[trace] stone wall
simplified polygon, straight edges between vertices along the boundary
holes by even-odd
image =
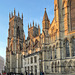
[[[71,74],[45,74],[48,75],[75,75],[75,73]]]

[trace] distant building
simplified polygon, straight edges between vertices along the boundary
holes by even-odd
[[[0,56],[0,72],[1,74],[4,67],[4,58]]]
[[[28,36],[26,40],[23,28],[23,13],[21,18],[18,12],[18,16],[16,16],[15,11],[14,9],[14,15],[13,13],[9,14],[9,21],[8,38],[8,45],[6,49],[6,68],[7,72],[21,73],[25,74],[26,73],[33,73],[35,75],[40,75],[40,73],[44,72],[45,75],[61,75],[65,73],[65,75],[67,75],[67,73],[71,75],[75,73],[75,0],[54,0],[54,18],[51,24],[47,14],[46,9],[45,10],[42,22],[42,33],[40,33],[40,25],[38,25],[38,26],[34,24],[34,20],[33,23],[33,25],[29,24],[31,25],[28,24]]]

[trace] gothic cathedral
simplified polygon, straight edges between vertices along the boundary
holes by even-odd
[[[29,74],[40,75],[42,73],[44,73],[46,75],[73,75],[73,74],[75,75],[75,0],[54,0],[54,18],[51,24],[47,14],[46,9],[45,7],[45,10],[42,22],[42,33],[40,33],[40,25],[35,24],[34,22],[34,20],[32,26],[31,24],[29,25],[28,23],[28,36],[26,40],[23,28],[23,13],[21,17],[20,17],[19,12],[17,17],[16,15],[15,8],[14,11],[14,15],[13,13],[9,14],[9,21],[8,38],[8,44],[6,50],[6,71],[7,73],[11,72],[16,73],[24,73],[22,74],[26,75],[26,72],[29,75]]]

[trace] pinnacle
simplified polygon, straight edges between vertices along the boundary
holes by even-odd
[[[15,8],[14,9],[14,17],[16,15]]]
[[[49,21],[48,16],[46,11],[46,7],[45,9],[44,16],[43,17],[43,21]]]

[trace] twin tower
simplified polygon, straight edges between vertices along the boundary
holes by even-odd
[[[26,46],[25,33],[24,35],[23,24],[23,14],[22,14],[21,18],[18,11],[18,16],[16,16],[15,8],[14,10],[14,14],[12,13],[10,14],[9,12],[9,22],[8,37],[8,44],[6,50],[6,64],[7,72],[15,72],[20,73],[21,71],[22,63],[21,59],[22,61],[22,55],[25,55]],[[40,36],[40,26],[38,25],[39,26],[35,25],[34,26],[34,22],[33,20],[33,25],[32,27],[30,23],[30,27],[28,23],[28,35],[27,40],[29,40],[35,38],[36,36]],[[43,18],[43,22],[42,20],[43,24],[43,30],[46,34],[45,30],[47,29],[47,31],[49,27],[49,23],[50,23],[46,12],[46,8],[45,10],[44,17]],[[45,24],[48,23],[47,25]]]

